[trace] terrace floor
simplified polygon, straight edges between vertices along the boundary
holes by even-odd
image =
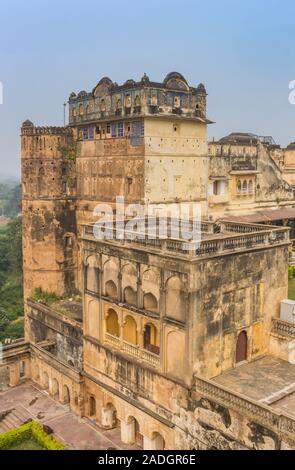
[[[34,384],[29,381],[23,384],[0,393],[0,433],[19,426],[29,419],[32,419],[42,424],[46,424],[53,429],[55,438],[69,449],[82,450],[106,450],[111,448],[115,449],[132,450],[138,449],[136,446],[127,445],[122,443],[120,437],[120,431],[119,426],[115,429],[108,431],[100,429],[96,425],[86,418],[79,418],[69,410],[69,406],[63,405],[56,401],[46,392],[40,389]],[[5,418],[1,417],[1,413],[8,410],[14,411]]]
[[[295,366],[286,361],[270,356],[266,356],[250,363],[245,363],[232,370],[228,371],[213,379],[216,383],[221,385],[234,392],[240,393],[245,396],[289,415],[295,417]]]

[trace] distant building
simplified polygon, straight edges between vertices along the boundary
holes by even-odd
[[[206,91],[203,84],[191,88],[180,73],[171,73],[160,83],[152,82],[145,74],[139,83],[130,79],[121,86],[104,77],[90,93],[71,94],[69,102],[69,124],[66,128],[36,127],[28,120],[22,125],[22,159],[24,277],[26,342],[4,348],[0,374],[0,387],[14,386],[29,378],[78,414],[86,417],[106,429],[119,428],[122,442],[148,449],[272,449],[295,448],[295,416],[291,399],[288,408],[279,401],[289,397],[295,332],[293,326],[280,319],[280,302],[288,296],[287,264],[290,243],[288,227],[255,224],[237,220],[238,216],[259,211],[293,210],[293,192],[270,153],[276,151],[272,140],[235,134],[208,145],[207,138]],[[118,238],[98,240],[93,233],[94,209],[98,203],[116,204],[116,196],[124,196],[127,203],[160,204],[168,211],[181,203],[202,205],[202,241],[199,245],[172,235],[166,239],[142,237],[127,240]]]

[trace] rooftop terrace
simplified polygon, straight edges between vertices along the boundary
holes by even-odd
[[[126,222],[122,223],[119,227],[114,224],[108,223],[102,240],[98,238],[97,232],[95,224],[88,224],[83,226],[83,231],[82,236],[83,240],[102,242],[125,247],[146,250],[150,252],[160,252],[168,255],[196,259],[208,258],[233,253],[266,248],[289,243],[289,228],[227,221],[221,221],[217,223],[202,221],[200,227],[197,238],[190,241],[188,235],[192,228],[191,223],[187,224],[182,233],[183,237],[175,237],[171,229],[172,223],[170,219],[167,224],[167,236],[163,237],[159,237],[158,231],[159,221],[149,224],[145,221],[144,225],[145,229],[139,233],[131,230],[126,226]],[[151,231],[148,230],[152,227]]]

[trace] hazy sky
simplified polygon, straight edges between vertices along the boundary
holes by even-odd
[[[83,0],[0,0],[0,40],[1,56],[0,79],[4,87],[4,103],[0,107],[0,174],[19,174],[19,136],[21,123],[29,117],[37,125],[63,125],[63,103],[72,91],[91,90],[104,74],[119,83],[131,78],[139,80],[145,71],[153,81],[161,81],[169,71],[178,71],[184,75],[192,86],[204,81],[208,92],[208,116],[217,123],[209,128],[209,136],[220,137],[232,131],[249,131],[263,135],[272,135],[278,143],[284,145],[295,139],[295,105],[290,105],[288,99],[290,81],[295,79],[295,1],[288,0],[150,0],[146,2],[131,0]]]

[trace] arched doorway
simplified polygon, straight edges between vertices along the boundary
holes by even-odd
[[[48,390],[49,388],[49,377],[47,373],[48,372],[43,372],[43,386],[44,390]]]
[[[152,324],[146,324],[144,330],[144,349],[145,349],[155,354],[159,355],[160,351],[159,335],[158,332],[157,328]]]
[[[161,434],[156,432],[153,434],[152,441],[152,450],[164,450],[165,448],[165,441]]]
[[[92,395],[89,399],[89,415],[91,418],[95,418],[96,416],[96,401],[94,397]]]
[[[69,404],[70,402],[70,393],[69,389],[67,385],[64,385],[63,388],[63,403],[65,404]]]
[[[116,427],[118,423],[117,417],[117,413],[116,409],[112,403],[108,403],[102,410],[102,426],[106,429],[112,429]]]
[[[57,380],[56,379],[52,379],[52,395],[55,399],[59,400],[59,384]]]
[[[112,309],[109,309],[107,313],[106,324],[106,329],[107,333],[113,336],[118,337],[120,336],[120,329],[117,312]]]
[[[143,436],[140,431],[140,426],[137,420],[134,417],[134,423],[135,439],[135,443],[138,447],[143,448]]]
[[[236,347],[236,364],[246,361],[247,359],[248,344],[248,340],[246,331],[243,331],[239,334]]]

